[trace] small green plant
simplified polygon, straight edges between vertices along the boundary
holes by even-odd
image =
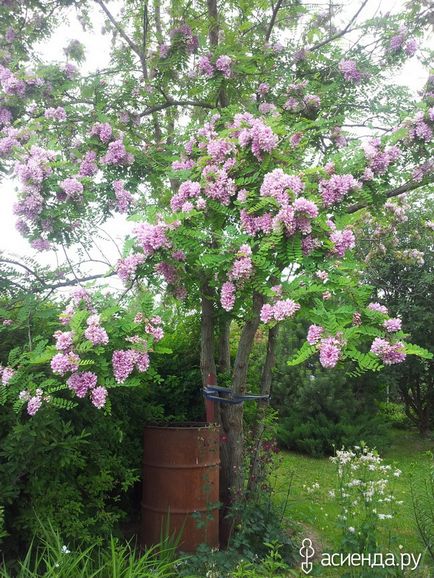
[[[413,509],[417,527],[421,540],[425,547],[426,555],[430,557],[434,564],[434,465],[432,465],[426,476],[417,476],[413,475],[411,481],[411,492]],[[431,459],[433,459],[433,454],[429,452]]]
[[[13,568],[2,566],[0,570],[0,578],[171,578],[177,575],[177,565],[183,560],[176,556],[175,545],[164,538],[161,543],[141,553],[132,543],[124,543],[111,536],[108,546],[99,546],[95,545],[75,548],[66,545],[58,531],[49,524],[41,530],[41,537],[34,539],[23,559]]]

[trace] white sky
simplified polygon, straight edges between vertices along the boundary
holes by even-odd
[[[71,39],[76,39],[83,43],[86,48],[87,61],[82,68],[88,73],[105,67],[109,64],[110,44],[110,36],[99,33],[105,21],[100,9],[96,7],[91,10],[91,16],[94,26],[94,32],[84,31],[76,18],[73,10],[69,10],[70,18],[58,27],[52,37],[38,47],[38,51],[44,60],[59,61],[64,61],[63,49]],[[0,196],[2,200],[0,216],[0,249],[10,254],[31,256],[37,259],[41,264],[50,265],[55,265],[56,261],[52,252],[35,252],[15,229],[16,218],[13,214],[13,205],[16,200],[15,184],[11,179],[7,179],[0,183]],[[415,57],[408,61],[395,81],[408,86],[414,91],[420,90],[426,80],[427,72],[419,63]],[[122,240],[133,226],[120,216],[112,220],[104,226],[118,242],[122,247]],[[355,12],[361,2],[351,0],[346,2],[342,2],[345,6],[342,16],[345,21]],[[111,243],[100,243],[107,257],[114,263],[118,256],[116,251]],[[395,0],[382,0],[381,5],[381,13],[394,10],[402,3]],[[378,0],[370,0],[361,17],[372,15],[379,4]],[[121,3],[118,1],[110,3],[110,9],[116,14]],[[91,273],[96,272],[94,265]]]

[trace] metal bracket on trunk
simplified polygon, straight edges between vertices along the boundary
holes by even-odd
[[[239,404],[249,400],[254,401],[260,400],[262,401],[266,401],[270,399],[270,395],[252,394],[254,393],[238,394],[234,395],[231,389],[215,385],[207,385],[203,390],[203,394],[206,399],[219,402],[220,403],[235,404]],[[230,397],[221,397],[220,394],[226,394]]]

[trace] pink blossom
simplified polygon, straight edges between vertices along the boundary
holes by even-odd
[[[129,281],[135,274],[138,266],[144,262],[145,258],[144,254],[134,254],[125,258],[118,260],[116,267],[117,274],[121,280],[125,283]]]
[[[134,366],[136,362],[137,356],[137,352],[133,350],[117,350],[113,352],[112,359],[112,363],[114,375],[115,379],[117,383],[123,383],[134,370]]]
[[[15,370],[9,367],[1,368],[0,366],[0,370],[1,380],[2,384],[6,386],[15,373]]]
[[[222,306],[226,311],[230,311],[233,309],[235,302],[235,291],[236,289],[233,283],[228,281],[223,284],[221,289],[221,293],[220,300]]]
[[[97,154],[93,151],[87,151],[85,155],[80,164],[80,168],[79,172],[80,176],[91,176],[95,175],[98,169],[96,162],[95,163]]]
[[[60,375],[64,375],[69,372],[73,372],[77,371],[79,365],[80,359],[78,355],[73,352],[67,353],[59,353],[54,356],[51,361],[51,367],[53,372]]]
[[[71,348],[73,344],[73,331],[65,332],[57,331],[53,334],[56,340],[56,348],[58,351],[65,352]]]
[[[387,315],[388,314],[388,310],[387,307],[384,306],[377,302],[372,302],[368,304],[368,309]]]
[[[320,326],[316,325],[310,325],[308,329],[307,340],[307,342],[311,345],[313,345],[317,343],[320,339],[324,331],[324,328]]]
[[[166,236],[166,231],[167,227],[163,224],[153,225],[146,223],[140,223],[133,231],[133,233],[137,239],[139,244],[144,252],[145,256],[148,256],[152,254],[156,251],[162,248],[170,248],[171,245]]]
[[[130,206],[133,201],[133,197],[131,193],[127,191],[124,187],[124,183],[120,180],[115,180],[117,181],[113,181],[113,186],[115,193],[117,204],[117,209],[119,213],[126,213]]]
[[[390,365],[400,363],[404,361],[406,357],[404,344],[400,342],[393,343],[393,344],[384,339],[378,337],[374,339],[374,340],[371,346],[371,352],[375,355],[381,358],[385,365]]]
[[[324,179],[320,181],[319,190],[324,202],[324,206],[327,207],[339,202],[351,191],[360,187],[360,183],[350,174],[346,174],[344,175],[333,175],[330,179],[326,180]]]
[[[236,132],[240,146],[244,148],[250,146],[253,154],[258,160],[262,160],[262,152],[270,152],[277,146],[278,140],[277,135],[274,134],[271,128],[264,124],[261,119],[257,119],[249,113],[235,114],[233,128],[240,129]]]
[[[355,248],[355,237],[353,232],[349,229],[345,229],[341,231],[335,231],[330,235],[330,239],[334,244],[333,252],[337,254],[338,256],[343,257],[346,251]]]
[[[418,47],[418,43],[415,39],[411,39],[406,42],[404,49],[407,55],[411,57],[412,56],[416,53]]]
[[[267,304],[263,305],[261,309],[260,318],[263,323],[267,323],[271,321],[271,320],[280,321],[293,316],[300,308],[299,304],[290,299],[280,300],[276,301],[273,305]]]
[[[60,121],[65,121],[67,117],[64,108],[59,106],[60,107],[54,108],[49,108],[45,110],[44,114],[45,118]]]
[[[264,95],[268,93],[270,89],[269,85],[266,83],[261,83],[258,88],[258,93],[263,96]]]
[[[292,147],[296,148],[300,143],[302,138],[303,138],[303,133],[301,132],[297,132],[292,135],[289,140]]]
[[[229,56],[225,55],[221,55],[223,56],[218,57],[215,64],[216,69],[222,73],[225,78],[230,78],[231,74],[231,70],[232,60]]]
[[[202,75],[210,77],[213,76],[214,72],[214,67],[211,62],[210,58],[207,56],[201,56],[198,61],[197,67],[199,71]]]
[[[74,373],[68,378],[67,383],[68,387],[76,393],[77,397],[81,398],[85,397],[89,390],[91,390],[96,387],[97,381],[97,375],[92,372],[87,371],[85,372],[78,372]]]
[[[128,153],[122,140],[118,139],[110,143],[106,154],[101,160],[102,163],[110,165],[131,165],[134,161],[134,156],[130,153]]]
[[[111,125],[107,123],[101,123],[97,122],[92,126],[90,134],[93,136],[97,136],[103,143],[107,144],[111,140],[113,131]]]
[[[87,327],[84,333],[84,335],[88,340],[92,342],[93,345],[106,345],[109,340],[107,333],[104,328],[103,328],[97,324],[92,324]]]
[[[81,182],[76,179],[77,178],[71,177],[73,178],[68,178],[64,180],[59,183],[60,186],[63,190],[68,198],[76,200],[81,200],[84,187]]]
[[[358,83],[362,78],[362,73],[357,70],[357,63],[353,60],[342,60],[339,64],[339,70],[343,75],[345,80],[351,82]]]
[[[28,415],[33,416],[35,415],[40,408],[42,404],[42,397],[40,396],[33,396],[28,400],[27,407],[27,411]]]
[[[396,332],[401,330],[401,326],[402,322],[400,318],[390,318],[392,319],[388,319],[383,322],[383,325],[388,332]]]
[[[280,205],[284,207],[288,205],[290,201],[289,192],[291,192],[297,196],[303,191],[304,185],[299,177],[285,174],[282,169],[278,168],[266,174],[260,189],[261,196],[267,196],[275,198],[279,203]]]
[[[4,321],[3,319],[2,325],[5,326],[9,326],[13,324],[13,320],[11,319],[5,319]]]
[[[327,340],[322,340],[320,347],[320,354],[319,358],[321,365],[325,368],[331,368],[335,367],[339,359],[340,355],[340,349],[334,344],[330,342],[326,339]]]
[[[106,388],[102,386],[98,386],[91,390],[91,400],[93,405],[98,409],[102,409],[105,405],[108,393]]]

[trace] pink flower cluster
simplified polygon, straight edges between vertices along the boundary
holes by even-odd
[[[153,337],[155,343],[159,341],[164,338],[164,331],[162,327],[161,328],[162,321],[161,317],[155,316],[145,325],[145,332]]]
[[[72,178],[67,178],[59,183],[60,188],[65,192],[66,198],[73,200],[79,201],[82,199],[82,195],[84,188],[82,183],[74,177],[70,177]]]
[[[232,64],[232,60],[229,56],[225,55],[222,55],[217,58],[215,65],[216,70],[217,70],[222,73],[222,74],[225,78],[229,78],[231,77],[232,69],[231,70]]]
[[[112,359],[113,372],[117,383],[124,383],[125,381],[134,370],[135,366],[139,372],[144,372],[148,369],[150,360],[147,352],[128,349],[130,350],[117,350],[113,352]]]
[[[65,121],[67,117],[66,113],[64,108],[59,106],[60,107],[54,108],[47,108],[44,113],[44,117],[48,119],[59,121]]]
[[[231,197],[236,194],[236,189],[234,180],[229,177],[225,164],[221,169],[216,165],[208,165],[202,170],[202,175],[206,181],[205,190],[205,195],[210,198],[219,202],[227,206],[230,202]]]
[[[45,401],[49,401],[49,396],[45,396],[45,398],[43,398],[43,393],[42,389],[37,388],[34,396],[31,396],[29,392],[25,390],[21,391],[19,395],[19,399],[24,402],[27,402],[27,412],[29,416],[34,416],[40,408],[42,404],[43,399],[45,399]]]
[[[237,258],[234,262],[232,267],[229,273],[229,280],[236,282],[242,282],[250,278],[252,274],[253,270],[253,266],[251,257],[252,253],[251,248],[247,244],[243,244],[240,248],[237,254]]]
[[[84,398],[89,393],[92,404],[98,409],[101,409],[105,405],[108,393],[106,388],[102,386],[97,386],[97,375],[92,372],[86,371],[88,372],[78,372],[74,373],[68,378],[67,383],[68,387],[80,398]]]
[[[26,83],[22,80],[18,78],[7,68],[0,64],[0,84],[5,94],[8,95],[20,96],[21,97],[25,95],[26,89]]]
[[[180,184],[178,191],[172,197],[170,203],[171,209],[176,212],[178,211],[182,211],[184,206],[188,201],[191,205],[191,199],[196,199],[200,196],[201,188],[200,183],[188,180]]]
[[[433,136],[433,131],[427,122],[427,120],[423,111],[419,111],[411,121],[411,125],[409,131],[409,135],[410,139],[415,140],[419,139],[428,142],[432,140]],[[433,120],[430,118],[431,122]]]
[[[342,60],[339,64],[339,69],[343,76],[346,81],[351,82],[358,83],[362,78],[362,74],[357,68],[357,63],[353,60]]]
[[[0,376],[2,385],[7,385],[12,377],[14,376],[15,372],[15,370],[9,367],[2,367],[0,364]]]
[[[134,161],[134,156],[126,150],[123,140],[119,139],[114,141],[110,142],[107,152],[101,159],[102,163],[110,165],[131,165]]]
[[[66,352],[72,349],[73,343],[73,338],[74,336],[72,331],[65,332],[57,331],[53,334],[56,340],[56,349],[61,352]]]
[[[205,55],[206,56],[202,56],[198,59],[197,68],[200,74],[209,77],[213,76],[214,72],[214,67],[211,61],[210,57]]]
[[[330,179],[326,180],[326,179],[321,180],[319,184],[319,191],[323,199],[324,206],[328,207],[342,201],[345,196],[350,192],[360,188],[361,184],[350,174],[345,174],[343,175],[332,175]]]
[[[117,204],[117,211],[120,213],[124,213],[128,212],[129,207],[133,201],[133,197],[131,193],[124,188],[124,184],[122,180],[113,181],[113,186],[115,193]]]
[[[383,323],[383,325],[388,332],[396,332],[401,330],[402,322],[403,321],[399,318],[392,318],[385,320]]]
[[[376,356],[381,358],[382,362],[386,365],[390,365],[400,363],[404,361],[406,357],[405,348],[404,344],[400,342],[391,343],[383,338],[377,337],[372,343],[370,351]]]
[[[138,243],[143,250],[145,257],[149,256],[159,249],[164,248],[170,248],[171,244],[166,235],[167,227],[165,224],[152,225],[148,223],[140,223],[133,231],[133,233],[137,239]]]
[[[80,164],[80,168],[79,173],[80,176],[92,176],[97,173],[98,169],[96,162],[96,156],[97,158],[96,152],[92,151],[87,151]]]
[[[256,118],[249,113],[240,113],[235,115],[232,127],[236,129],[235,134],[238,138],[240,146],[244,148],[250,146],[252,153],[258,160],[262,160],[262,156],[265,151],[269,153],[278,145],[278,138],[273,132],[271,128],[266,125],[261,119]]]
[[[372,311],[373,311],[386,315],[388,314],[388,310],[386,306],[379,304],[381,303],[376,302],[372,302],[368,304],[368,309]]]
[[[317,343],[320,339],[324,331],[324,328],[320,326],[314,324],[309,326],[307,336],[307,342],[311,345],[313,345]]]
[[[260,314],[260,320],[264,323],[268,323],[272,321],[281,321],[285,319],[293,316],[300,308],[299,304],[290,299],[284,300],[278,300],[273,304],[263,304]]]
[[[126,283],[134,276],[138,266],[145,261],[145,257],[142,253],[138,253],[129,256],[125,258],[121,259],[117,262],[116,269],[117,274],[122,281]]]
[[[229,311],[233,309],[235,302],[235,296],[236,288],[234,283],[228,281],[223,284],[221,290],[220,301],[222,306],[224,310]]]
[[[368,161],[368,168],[365,172],[364,176],[364,180],[369,180],[371,175],[379,174],[381,175],[386,172],[390,164],[397,160],[401,153],[398,147],[394,146],[387,148],[382,151],[380,148],[381,144],[379,139],[375,138],[362,145],[366,157]]]
[[[299,177],[285,174],[282,169],[277,168],[265,175],[260,190],[261,196],[275,198],[282,207],[288,206],[290,202],[289,192],[296,196],[302,192],[304,188],[304,184]]]
[[[320,354],[319,358],[320,364],[325,368],[331,368],[335,367],[340,357],[342,345],[342,341],[336,337],[331,336],[320,340],[319,347]]]
[[[66,353],[59,353],[54,356],[51,361],[51,368],[53,372],[62,376],[69,372],[73,372],[77,371],[79,366],[80,360],[79,356],[71,351]]]
[[[87,322],[88,327],[85,329],[84,336],[95,345],[106,345],[109,340],[107,333],[104,328],[100,324],[100,316],[97,314],[93,314],[88,317]]]
[[[96,136],[105,144],[109,143],[113,135],[113,131],[111,125],[107,123],[102,123],[96,122],[92,127],[90,133],[91,136]]]
[[[334,245],[333,252],[336,253],[339,257],[343,257],[346,251],[355,248],[355,237],[353,232],[349,229],[345,229],[340,231],[337,230],[332,232],[330,236],[330,239]]]

